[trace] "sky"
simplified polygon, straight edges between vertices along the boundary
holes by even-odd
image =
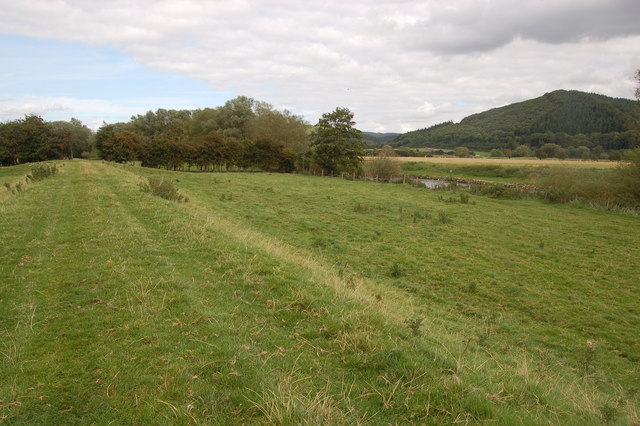
[[[95,130],[104,123],[124,121],[150,110],[216,107],[241,94],[302,116],[313,125],[323,113],[342,107],[350,108],[360,130],[380,132],[406,132],[450,120],[456,122],[471,114],[536,97],[557,89],[590,91],[615,97],[634,98],[634,72],[640,68],[640,0],[352,0],[348,1],[240,0],[223,1],[155,0],[0,0],[0,121],[19,119],[34,113],[50,121],[77,118]]]

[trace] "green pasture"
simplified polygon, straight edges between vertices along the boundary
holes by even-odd
[[[472,424],[632,424],[640,422],[640,316],[638,268],[640,229],[638,216],[527,200],[500,200],[402,185],[283,174],[172,172],[77,160],[65,162],[59,173],[0,200],[0,422],[12,424]],[[140,190],[150,177],[171,182],[189,201],[176,203]],[[0,182],[30,172],[23,168],[0,168]]]
[[[474,179],[505,183],[535,183],[538,178],[547,176],[551,171],[564,169],[595,170],[611,172],[615,169],[610,163],[584,163],[576,162],[565,164],[557,164],[541,161],[539,165],[531,164],[510,164],[507,159],[502,160],[495,160],[495,164],[479,163],[474,163],[473,159],[462,159],[458,162],[440,162],[436,160],[426,162],[404,161],[399,164],[406,175],[437,177],[451,177],[467,179]]]

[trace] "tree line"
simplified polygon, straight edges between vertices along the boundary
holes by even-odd
[[[513,132],[498,130],[489,131],[463,124],[444,123],[425,130],[407,133],[395,140],[393,146],[404,147],[420,147],[429,146],[447,149],[452,149],[459,146],[465,146],[471,149],[483,151],[488,151],[492,149],[507,149],[514,150],[519,146],[526,145],[534,151],[546,144],[555,144],[566,149],[584,146],[595,152],[607,152],[631,149],[639,145],[637,132],[630,130],[619,132],[580,134],[572,135],[562,132],[548,132],[517,135]]]
[[[63,121],[47,122],[37,115],[29,115],[24,118],[0,124],[0,166],[9,166],[21,163],[42,161],[58,159],[70,159],[82,156],[88,156],[92,149],[93,137],[92,131],[78,120],[73,118],[68,122]]]
[[[194,168],[202,171],[256,168],[265,171],[289,172],[298,171],[325,173],[355,172],[360,170],[363,153],[363,144],[352,120],[353,115],[348,109],[338,108],[333,112],[324,114],[317,125],[312,127],[301,118],[287,111],[276,111],[271,105],[243,96],[227,101],[224,106],[191,111],[162,109],[133,117],[128,123],[105,124],[96,132],[96,146],[102,159],[118,162],[140,161],[142,166],[175,170],[190,170]]]
[[[278,111],[268,104],[245,96],[240,96],[226,102],[222,107],[191,110],[174,110],[160,109],[131,117],[130,121],[102,125],[95,134],[75,118],[68,122],[45,122],[41,117],[33,115],[0,125],[0,165],[88,156],[94,147],[98,158],[119,163],[139,161],[142,166],[175,170],[198,170],[205,171],[255,168],[265,171],[290,172],[295,171],[330,175],[342,173],[361,174],[365,145],[360,131],[356,129],[352,112],[345,108],[338,108],[323,115],[315,126],[311,126],[301,117],[286,110]]]

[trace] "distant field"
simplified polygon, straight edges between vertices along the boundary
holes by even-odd
[[[472,164],[511,165],[526,165],[549,166],[559,165],[581,167],[592,167],[605,168],[614,167],[619,163],[610,161],[567,160],[552,159],[520,158],[468,158],[446,157],[396,157],[397,160],[403,162],[418,162],[467,165]]]
[[[546,175],[551,171],[560,168],[585,169],[597,169],[607,173],[614,170],[618,163],[606,161],[559,160],[547,159],[543,160],[528,158],[524,159],[520,158],[509,159],[505,158],[460,158],[438,157],[398,157],[403,173],[407,175],[424,176],[434,176],[453,177],[467,179],[474,179],[506,183],[536,183],[537,179]]]
[[[294,175],[257,173],[181,173],[77,160],[66,162],[59,175],[33,184],[0,202],[0,421],[10,424],[346,424],[637,424],[640,420],[640,285],[638,278],[640,227],[637,216],[526,200],[510,201],[402,185]],[[170,180],[190,201],[178,204],[141,191],[139,185],[151,177]],[[18,177],[27,169],[0,169],[0,176]]]

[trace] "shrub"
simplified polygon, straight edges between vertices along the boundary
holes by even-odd
[[[141,190],[146,193],[150,193],[152,194],[171,201],[182,202],[187,202],[188,198],[180,194],[177,188],[171,182],[156,178],[148,178],[148,183],[140,183]]]
[[[517,157],[531,157],[533,154],[529,146],[527,145],[520,145],[512,152],[512,156]]]
[[[372,178],[388,181],[395,176],[402,176],[403,172],[397,160],[390,157],[383,157],[381,156],[367,161],[364,166],[364,173],[367,178]]]
[[[56,164],[40,164],[35,166],[31,168],[31,173],[26,176],[27,182],[36,182],[53,176],[58,173],[58,169]]]
[[[465,158],[470,156],[471,154],[470,150],[466,147],[462,146],[455,148],[453,152],[456,157],[458,157]]]

